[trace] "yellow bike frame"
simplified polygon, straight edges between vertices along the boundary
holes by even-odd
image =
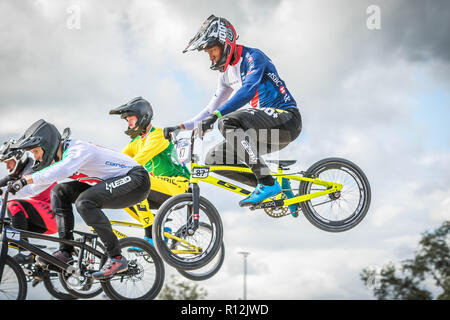
[[[232,184],[209,175],[210,172],[219,171],[228,171],[248,173],[253,174],[250,168],[220,165],[221,166],[207,165],[200,165],[196,163],[191,163],[191,175],[190,184],[198,184],[199,181],[205,182],[244,196],[248,196],[251,192],[245,189]],[[326,190],[315,192],[305,195],[301,195],[288,199],[279,199],[272,206],[278,207],[291,205],[310,200],[311,199],[340,191],[342,188],[342,184],[321,180],[317,178],[311,178],[295,175],[285,174],[280,167],[276,173],[271,173],[281,183],[282,178],[299,181],[305,181],[326,187]],[[267,199],[262,202],[263,203],[273,202],[273,199]]]
[[[154,215],[149,207],[148,201],[146,199],[140,203],[128,208],[123,208],[128,214],[141,223],[136,223],[113,220],[110,220],[111,225],[140,228],[144,228],[152,225],[154,220]],[[166,238],[175,240],[184,249],[171,250],[175,254],[198,254],[202,252],[202,248],[189,243],[189,242],[174,235],[168,232],[164,232],[164,235]],[[127,237],[127,235],[112,227],[112,230],[116,236],[120,239]]]

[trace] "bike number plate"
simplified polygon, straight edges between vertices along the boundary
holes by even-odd
[[[5,230],[5,237],[10,240],[20,241],[21,239],[21,232],[18,230],[8,227],[6,227]]]
[[[181,164],[185,164],[189,162],[190,161],[190,157],[191,145],[190,141],[186,139],[183,139],[177,143],[176,148],[178,160]]]
[[[200,178],[200,179],[208,177],[209,173],[209,168],[197,167],[198,168],[193,168],[192,173],[192,177],[195,178]]]

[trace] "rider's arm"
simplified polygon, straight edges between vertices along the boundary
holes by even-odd
[[[168,147],[170,142],[164,138],[163,130],[159,128],[155,128],[155,130],[148,135],[147,139],[141,149],[140,152],[133,156],[134,160],[140,164],[140,165],[144,166],[152,159],[157,155],[163,151]]]
[[[223,77],[224,77],[224,73],[220,73],[218,79],[218,86],[216,91],[214,95],[206,107],[198,114],[190,120],[183,123],[185,129],[190,130],[194,128],[196,123],[200,122],[210,114],[219,108],[229,97],[233,91],[233,89],[225,84]]]
[[[50,184],[56,181],[62,180],[72,175],[78,171],[89,159],[90,155],[88,151],[83,145],[74,145],[69,147],[64,153],[61,160],[46,168],[36,172],[31,175],[34,184]]]
[[[25,186],[14,194],[10,193],[8,200],[21,199],[29,198],[39,194],[44,191],[52,185],[50,184],[40,185],[30,184],[32,185],[27,185]]]
[[[244,58],[242,63],[246,63],[247,71],[246,76],[241,88],[238,90],[234,96],[220,107],[218,109],[219,113],[223,116],[240,108],[246,104],[250,102],[257,92],[258,85],[261,81],[263,76],[266,65],[266,59],[261,52],[255,51],[250,55],[246,55]]]

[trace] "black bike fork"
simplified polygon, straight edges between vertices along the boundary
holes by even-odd
[[[196,231],[198,227],[199,223],[199,216],[200,218],[199,211],[199,202],[200,192],[198,184],[194,183],[196,184],[190,184],[190,185],[187,191],[192,193],[193,205],[192,207],[188,207],[187,218],[189,219],[191,215],[192,217],[192,224],[190,229],[194,231]]]
[[[5,263],[6,265],[6,259],[8,251],[8,241],[6,233],[6,227],[4,223],[5,221],[5,216],[7,207],[8,197],[8,191],[6,191],[3,197],[2,202],[0,218],[0,232],[2,235],[2,244],[0,252],[0,282],[1,282],[3,274]],[[8,188],[11,186],[12,182],[8,182]]]
[[[5,228],[3,228],[2,233],[2,244],[0,254],[0,284],[2,279],[5,263],[6,265],[6,261],[8,250],[8,240],[6,236],[6,232]]]

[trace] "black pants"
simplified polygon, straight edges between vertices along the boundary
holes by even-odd
[[[126,175],[108,179],[93,186],[77,181],[68,182],[56,185],[52,190],[51,195],[51,203],[53,211],[56,215],[59,237],[65,239],[73,239],[74,219],[72,208],[72,204],[75,204],[76,209],[87,225],[93,227],[95,231],[105,245],[108,255],[115,256],[120,255],[120,249],[117,237],[113,233],[110,222],[101,209],[105,208],[112,209],[120,209],[128,207],[140,202],[147,198],[150,188],[150,181],[148,173],[143,167],[135,167],[129,171]],[[72,247],[61,243],[60,250],[72,251]]]
[[[270,174],[270,170],[260,156],[266,154],[280,150],[285,147],[299,136],[302,128],[302,123],[300,114],[297,108],[292,108],[284,110],[271,108],[253,109],[239,110],[231,113],[219,120],[219,129],[225,140],[218,144],[208,152],[205,162],[209,165],[245,165],[251,168],[254,175],[253,177],[245,174],[215,171],[215,173],[221,174],[250,185],[256,184],[256,182],[264,184],[273,184],[273,179]],[[236,175],[232,177],[229,175]]]

